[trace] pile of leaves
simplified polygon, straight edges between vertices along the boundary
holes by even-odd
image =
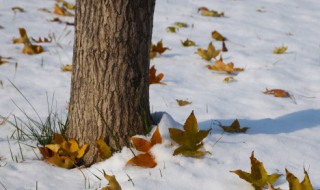
[[[84,155],[88,146],[89,145],[85,144],[80,148],[77,142],[73,139],[69,139],[68,141],[62,137],[62,135],[55,133],[52,141],[51,144],[48,144],[43,147],[38,147],[39,150],[42,155],[44,160],[51,164],[56,165],[56,166],[69,169],[77,166],[81,163],[81,159]]]

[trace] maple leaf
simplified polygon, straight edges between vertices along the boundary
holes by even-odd
[[[105,179],[107,179],[109,183],[108,186],[102,188],[101,190],[122,190],[120,185],[116,179],[114,175],[110,175],[106,174],[104,170],[103,171]]]
[[[185,47],[195,46],[196,45],[194,41],[187,39],[185,41],[181,41],[182,45]]]
[[[216,30],[212,32],[212,38],[218,41],[225,41],[228,39],[226,38],[221,34],[217,31]]]
[[[187,119],[183,127],[185,131],[175,128],[169,128],[170,136],[174,141],[180,145],[174,152],[173,155],[176,155],[181,154],[185,156],[200,157],[204,156],[205,152],[199,149],[203,148],[203,144],[202,140],[207,137],[211,129],[207,130],[200,130],[199,132],[197,120],[195,116],[193,110]]]
[[[112,156],[111,148],[106,144],[103,137],[100,138],[100,139],[96,141],[97,149],[98,149],[99,157],[104,160]]]
[[[288,48],[288,47],[283,45],[283,46],[275,48],[273,52],[275,54],[282,54],[286,52]]]
[[[177,102],[179,106],[185,106],[191,104],[192,102],[186,100],[182,100],[176,99]]]
[[[201,56],[201,58],[207,61],[210,61],[213,57],[214,59],[220,54],[221,50],[216,50],[213,44],[212,43],[211,41],[208,46],[207,50],[205,49],[203,49],[199,48],[196,53]]]
[[[44,50],[42,46],[37,45],[33,45],[30,41],[27,34],[25,29],[23,28],[19,28],[20,38],[13,38],[13,43],[23,43],[24,45],[22,52],[23,53],[32,55],[33,54],[38,54],[44,52]]]
[[[130,159],[126,164],[127,165],[134,165],[142,167],[151,168],[155,167],[157,164],[153,155],[151,155],[150,150],[155,144],[161,144],[162,142],[162,138],[159,129],[159,127],[157,127],[150,140],[150,141],[137,137],[132,137],[131,140],[133,145],[135,149],[141,152],[144,152],[144,154],[140,154]]]
[[[155,46],[155,44],[151,44],[150,51],[150,59],[152,59],[158,55],[156,54],[160,54],[160,55],[166,51],[170,49],[167,47],[163,47],[163,43],[161,39]]]
[[[270,90],[266,89],[263,93],[265,94],[272,95],[276,97],[286,98],[291,97],[289,93],[287,91],[280,89],[272,89]]]
[[[229,126],[218,125],[223,129],[224,132],[233,133],[246,133],[246,131],[250,128],[246,127],[241,128],[240,125],[239,121],[237,119]]]
[[[237,72],[241,72],[245,70],[242,68],[234,68],[234,64],[231,62],[227,64],[226,65],[223,61],[223,59],[221,56],[220,59],[216,61],[215,60],[215,65],[207,65],[207,68],[211,70],[220,71],[224,71],[230,74]]]
[[[286,179],[289,183],[289,190],[313,190],[313,187],[310,181],[308,173],[304,170],[304,174],[305,174],[304,180],[300,183],[299,184],[299,179],[291,173],[286,169]]]
[[[161,82],[159,82],[163,79],[164,75],[165,74],[161,73],[157,75],[156,74],[156,70],[154,64],[149,70],[149,84],[160,84],[165,85],[165,83]]]
[[[251,173],[245,172],[241,170],[239,170],[231,171],[231,172],[236,174],[242,179],[252,184],[252,185],[255,189],[256,190],[261,190],[266,186],[269,184],[272,185],[276,180],[277,182],[278,178],[283,174],[274,174],[268,175],[268,174],[265,169],[263,163],[257,160],[254,156],[254,152],[252,152],[252,154],[250,158],[251,162]]]

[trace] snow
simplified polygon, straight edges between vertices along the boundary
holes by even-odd
[[[0,126],[0,188],[13,189],[64,189],[95,189],[106,185],[108,181],[97,179],[92,173],[102,178],[101,170],[115,175],[123,189],[149,190],[166,189],[182,190],[189,189],[204,190],[208,189],[223,190],[254,189],[249,184],[230,172],[237,169],[250,170],[250,155],[253,150],[257,159],[263,162],[266,169],[269,173],[279,172],[284,174],[286,168],[300,179],[303,179],[303,168],[307,169],[314,188],[320,188],[320,137],[320,50],[319,32],[320,28],[320,5],[317,0],[262,0],[258,1],[242,0],[157,0],[154,21],[153,43],[163,39],[163,43],[172,49],[151,61],[151,65],[155,65],[158,72],[165,73],[164,82],[168,85],[150,85],[150,102],[152,112],[157,112],[160,130],[164,140],[163,144],[154,146],[152,152],[155,156],[158,164],[156,168],[146,169],[124,165],[133,156],[129,149],[125,148],[111,158],[86,169],[76,169],[68,170],[55,167],[39,160],[29,145],[36,146],[36,142],[10,139],[14,129],[8,122]],[[37,118],[32,109],[9,81],[13,82],[30,101],[42,118],[47,116],[47,97],[55,99],[54,107],[64,118],[67,113],[66,107],[69,100],[70,88],[70,73],[61,72],[60,66],[72,63],[73,26],[49,22],[55,15],[39,11],[39,7],[53,10],[54,0],[0,0],[0,25],[5,28],[0,30],[0,56],[15,58],[7,64],[0,66],[0,79],[4,85],[0,89],[0,115],[6,117],[13,114],[25,120],[25,117],[14,104],[15,103],[30,115]],[[201,129],[213,128],[212,132],[204,141],[206,150],[212,152],[201,159],[196,159],[171,155],[176,146],[170,139],[168,127],[181,127],[193,109]],[[229,52],[222,54],[226,62],[234,62],[236,67],[242,67],[246,70],[234,76],[237,81],[227,84],[222,81],[228,75],[210,71],[205,67],[208,63],[195,54],[197,48],[206,48],[211,39],[212,30],[217,30],[228,38],[227,45]],[[12,44],[11,39],[19,35],[18,31],[19,27],[25,27],[29,36],[36,38],[54,35],[56,39],[55,43],[42,44],[47,52],[37,55],[25,55],[21,53],[22,44]],[[229,126],[234,119],[239,119],[240,125],[250,127],[247,134],[222,134],[222,130],[216,125],[215,120]],[[225,12],[225,18],[202,17],[196,10],[202,6]],[[289,91],[293,98],[276,98],[262,93],[266,88],[271,89],[279,88]],[[182,28],[176,33],[167,33],[166,28],[175,22],[184,22],[193,27]],[[288,51],[281,55],[272,54],[273,49],[282,45],[288,46]],[[283,175],[274,185],[288,190],[288,184]],[[188,38],[196,42],[196,47],[183,47],[180,41]],[[180,108],[174,99],[188,99],[192,104]],[[24,8],[26,12],[14,14],[11,8],[17,6]],[[72,17],[60,17],[63,21],[74,22]],[[13,157],[17,156],[18,162],[11,160],[11,149]],[[221,43],[213,41],[215,47],[221,47]],[[24,156],[22,161],[19,142]],[[36,154],[40,156],[39,152],[35,149]]]

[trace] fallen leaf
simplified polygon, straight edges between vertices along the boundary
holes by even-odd
[[[175,22],[174,25],[180,28],[186,28],[189,26],[185,23],[181,22]]]
[[[159,129],[158,125],[157,127],[150,140],[150,141],[137,137],[132,137],[131,140],[134,148],[139,151],[142,152],[144,152],[144,154],[140,154],[135,156],[126,163],[126,165],[133,165],[142,167],[151,168],[155,167],[157,164],[155,160],[154,156],[151,155],[150,150],[155,144],[161,144],[162,142],[162,138]]]
[[[155,46],[155,44],[151,44],[150,55],[150,59],[152,59],[158,55],[156,54],[160,54],[160,55],[166,51],[170,49],[167,47],[163,47],[163,43],[161,39]]]
[[[62,16],[74,16],[74,14],[66,10],[66,8],[62,7],[61,7],[57,4],[55,4],[54,7],[54,12],[52,13]]]
[[[149,70],[149,84],[160,84],[164,85],[166,84],[160,81],[163,79],[164,75],[165,74],[161,73],[157,75],[156,74],[156,70],[154,64]]]
[[[222,80],[226,83],[230,83],[236,81],[234,78],[235,77],[230,76],[223,79],[225,80]]]
[[[61,71],[66,72],[71,72],[72,70],[72,65],[65,65],[61,67]]]
[[[197,157],[201,157],[205,155],[206,152],[200,149],[203,148],[203,144],[202,140],[207,137],[211,129],[207,130],[199,130],[197,121],[193,111],[187,119],[183,127],[185,131],[175,128],[169,128],[170,136],[174,141],[180,145],[174,152],[173,155],[176,155],[181,154],[185,156]]]
[[[199,9],[198,7],[198,12],[200,12],[202,16],[217,17],[224,17],[224,12],[219,12],[214,10],[210,10],[206,7],[200,7]]]
[[[286,98],[291,97],[289,93],[287,91],[280,89],[272,89],[270,90],[266,89],[263,93],[265,94],[272,95],[276,97]]]
[[[212,34],[212,38],[218,41],[225,41],[228,39],[226,38],[221,34],[217,31],[213,31]]]
[[[13,7],[11,8],[13,12],[17,13],[18,12],[25,12],[25,10],[21,7]]]
[[[22,53],[26,54],[30,54],[30,55],[34,54],[38,54],[44,52],[44,50],[42,46],[38,45],[33,45],[30,41],[27,34],[25,29],[23,28],[19,28],[20,38],[13,38],[13,43],[23,43],[24,45],[22,52]]]
[[[201,58],[207,61],[210,61],[212,59],[216,59],[216,57],[220,54],[221,50],[216,50],[213,44],[212,43],[211,41],[208,46],[207,51],[206,49],[202,49],[200,48],[197,50],[197,54],[201,56]]]
[[[288,48],[287,46],[280,46],[282,47],[278,47],[274,49],[273,53],[276,54],[282,54],[286,52]]]
[[[187,39],[185,41],[181,41],[182,45],[185,47],[195,46],[196,45],[194,41]]]
[[[177,32],[179,29],[174,26],[169,26],[168,28],[167,26],[167,31],[173,33],[177,33]]]
[[[308,173],[304,170],[304,174],[305,174],[304,180],[300,183],[299,184],[299,179],[291,173],[286,169],[286,180],[288,181],[289,185],[289,190],[313,190],[313,187],[310,181]]]
[[[250,128],[246,127],[241,128],[240,125],[239,121],[237,119],[229,126],[218,125],[223,129],[224,132],[233,133],[246,133],[246,131]]]
[[[99,157],[104,160],[112,156],[111,148],[106,144],[103,137],[101,138],[100,139],[96,141],[97,149],[98,149]]]
[[[250,158],[251,162],[251,173],[245,172],[241,170],[231,171],[231,172],[236,174],[242,179],[250,183],[255,189],[256,190],[261,190],[266,186],[269,184],[272,185],[276,180],[277,182],[278,178],[283,174],[274,174],[268,175],[268,174],[264,167],[263,163],[257,160],[254,156],[254,152],[252,152],[252,154]]]
[[[25,29],[23,28],[19,28],[20,38],[13,38],[13,42],[14,44],[17,43],[30,43],[30,41],[27,34]]]
[[[216,61],[215,60],[215,65],[207,65],[207,68],[211,70],[219,71],[223,71],[228,73],[230,74],[238,72],[241,72],[245,70],[242,68],[234,68],[234,64],[231,62],[227,64],[226,65],[223,61],[223,59],[221,56],[220,59]]]
[[[109,183],[108,186],[102,188],[101,190],[122,190],[120,185],[116,179],[117,178],[113,175],[107,175],[103,169],[104,176],[106,180],[107,179]]]
[[[10,57],[4,57],[0,56],[0,65],[7,64],[9,59],[13,59]]]
[[[182,100],[176,99],[177,102],[179,106],[185,106],[188,105],[193,103],[191,102],[186,100]]]

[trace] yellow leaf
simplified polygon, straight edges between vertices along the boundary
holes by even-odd
[[[179,129],[173,128],[169,128],[170,136],[172,139],[180,145],[174,152],[173,155],[183,154],[183,155],[187,156],[200,157],[204,156],[206,152],[199,150],[199,149],[203,148],[203,144],[202,140],[207,136],[211,129],[207,130],[200,130],[199,132],[197,120],[192,110],[192,112],[190,115],[187,119],[183,127],[185,131],[183,131]]]
[[[30,43],[28,36],[25,29],[23,28],[19,28],[20,38],[13,38],[13,41],[14,45],[16,43]]]
[[[107,179],[109,183],[108,186],[105,187],[100,190],[122,190],[120,185],[113,174],[112,176],[106,174],[105,171],[103,171],[105,179]]]
[[[278,47],[274,49],[273,53],[276,54],[282,54],[286,52],[288,48],[287,46],[280,46],[282,47]]]
[[[291,173],[286,169],[286,180],[288,181],[289,185],[289,190],[313,190],[313,187],[310,181],[308,173],[304,170],[305,175],[304,180],[300,183],[299,184],[299,179]]]
[[[72,70],[72,65],[65,65],[61,67],[61,71],[66,72],[71,72]]]
[[[64,7],[61,7],[57,4],[55,4],[54,7],[54,12],[52,13],[62,16],[73,16],[75,15],[65,9]]]
[[[226,83],[230,83],[237,80],[234,79],[234,77],[226,77],[223,81]]]
[[[55,153],[59,153],[57,152],[60,150],[61,146],[58,144],[49,144],[44,146],[49,149]]]
[[[231,172],[236,174],[242,179],[250,183],[255,189],[256,190],[261,190],[266,186],[269,184],[270,185],[271,185],[277,181],[278,179],[282,174],[274,174],[268,175],[268,174],[265,169],[262,162],[258,161],[254,156],[254,152],[252,152],[252,154],[250,158],[251,162],[251,173],[245,172],[241,170],[231,171]]]
[[[30,43],[31,44],[25,43],[24,47],[23,48],[22,53],[31,55],[35,54],[39,54],[43,52],[44,52],[44,50],[42,46],[38,45],[33,45]]]
[[[218,41],[226,41],[227,39],[221,34],[217,31],[213,31],[212,34],[212,38]]]
[[[185,47],[195,46],[196,45],[194,41],[187,39],[185,41],[181,41],[182,45]]]
[[[207,65],[207,68],[211,70],[219,71],[223,71],[228,73],[231,74],[237,72],[241,72],[245,70],[242,68],[234,68],[234,64],[232,62],[227,64],[224,63],[222,57],[220,57],[220,59],[215,62],[215,65]]]
[[[84,144],[77,152],[77,158],[79,159],[83,157],[87,149],[88,145],[89,144]]]
[[[176,33],[179,29],[173,26],[169,26],[168,28],[167,26],[167,31],[172,33]]]
[[[200,7],[198,10],[198,12],[200,12],[202,16],[217,17],[224,17],[224,12],[219,12],[214,10],[210,10],[206,7]]]
[[[103,137],[100,138],[100,139],[96,141],[97,146],[100,158],[104,160],[110,157],[111,157],[112,154],[111,149],[105,142]]]
[[[209,61],[214,58],[214,59],[220,54],[221,50],[216,50],[213,44],[212,43],[211,41],[208,46],[207,50],[205,49],[201,49],[200,47],[197,51],[197,54],[201,56],[201,58],[207,61]]]
[[[47,161],[48,162],[59,167],[66,168],[66,169],[70,169],[74,167],[74,161],[68,157],[66,156],[60,156],[57,154],[53,155],[55,156],[46,159]]]

